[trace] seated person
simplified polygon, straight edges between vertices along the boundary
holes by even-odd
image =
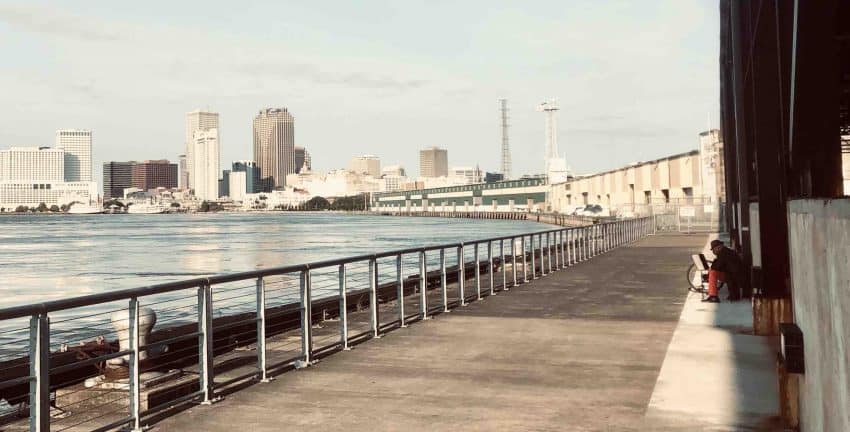
[[[738,278],[741,268],[741,262],[740,258],[735,251],[725,246],[721,240],[713,240],[710,245],[712,251],[716,257],[712,263],[709,272],[709,294],[707,298],[702,301],[707,302],[721,302],[718,296],[719,284],[725,282],[729,288],[729,300],[735,301],[740,299],[740,291],[738,282]]]

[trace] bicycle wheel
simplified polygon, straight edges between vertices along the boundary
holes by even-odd
[[[688,283],[688,290],[694,292],[703,292],[705,291],[702,285],[701,275],[698,274],[697,268],[695,264],[691,263],[686,275]]]

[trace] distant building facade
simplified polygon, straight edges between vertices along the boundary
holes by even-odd
[[[381,171],[382,175],[390,175],[402,177],[406,177],[406,172],[404,168],[400,165],[390,165],[385,167]]]
[[[376,156],[372,155],[362,155],[360,156],[356,156],[351,159],[349,165],[349,170],[356,173],[369,175],[378,179],[381,175],[380,159]]]
[[[253,122],[253,144],[254,160],[259,168],[261,189],[267,191],[286,185],[286,176],[295,172],[294,129],[294,118],[286,108],[265,108],[258,113]]]
[[[130,161],[128,162],[107,162],[103,163],[103,196],[104,200],[115,199],[119,199],[123,197],[124,189],[131,188],[133,183],[133,168],[137,162]]]
[[[191,154],[192,158],[191,165],[191,178],[190,182],[197,198],[205,200],[215,200],[219,198],[218,186],[220,167],[220,149],[217,129],[210,129],[208,130],[197,130],[194,134],[194,143]]]
[[[724,165],[723,146],[719,129],[712,129],[699,134],[699,147],[701,163],[702,188],[704,195],[716,197],[721,201],[725,201],[725,174]]]
[[[161,188],[172,189],[178,187],[178,168],[177,164],[173,164],[166,160],[148,160],[135,164],[132,169],[132,186],[146,191],[152,189]]]
[[[182,190],[188,189],[188,185],[189,181],[188,179],[187,162],[187,158],[185,154],[178,155],[179,160],[178,165],[178,188]]]
[[[259,168],[254,161],[243,160],[241,161],[236,161],[232,163],[232,168],[231,173],[245,172],[245,193],[255,193],[260,192],[260,173]]]
[[[482,178],[482,171],[477,167],[452,167],[450,174],[451,176],[465,179],[467,183],[471,184],[476,183],[481,183],[483,179]]]
[[[304,147],[300,147],[296,146],[294,149],[295,169],[295,173],[300,173],[306,168],[307,171],[312,170],[311,159],[311,155]]]
[[[436,147],[433,147],[428,149],[420,150],[420,177],[439,177],[448,176],[448,167],[447,150]]]
[[[189,189],[196,187],[193,183],[194,179],[194,163],[195,159],[193,154],[195,143],[194,139],[195,133],[200,131],[204,132],[213,129],[219,130],[219,113],[201,110],[196,110],[186,114],[185,142],[186,168],[186,188]]]
[[[65,158],[64,150],[46,147],[13,147],[0,151],[0,181],[36,181],[65,182],[64,170]]]
[[[66,182],[88,182],[92,180],[92,132],[89,130],[68,129],[56,131],[56,148],[64,150],[64,170]]]

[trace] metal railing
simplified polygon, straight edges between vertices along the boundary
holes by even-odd
[[[17,407],[18,418],[0,417],[0,429],[40,431],[55,430],[109,430],[123,427],[138,431],[153,416],[186,402],[214,403],[235,384],[254,380],[265,382],[284,370],[309,366],[319,357],[381,335],[388,330],[405,326],[550,274],[652,233],[651,219],[639,218],[472,241],[415,248],[175,282],[0,309],[0,323],[10,330],[0,331],[0,398]],[[147,335],[145,328],[153,318],[153,310],[162,327]]]

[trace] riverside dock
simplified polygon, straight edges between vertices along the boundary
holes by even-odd
[[[728,329],[714,327],[712,319],[691,326],[669,349],[697,361],[694,369],[679,370],[665,359],[686,300],[695,314],[729,314],[745,319],[749,312],[742,304],[698,305],[698,297],[689,299],[683,278],[690,254],[702,250],[706,236],[653,236],[607,252],[599,256],[421,322],[414,323],[325,358],[313,366],[279,375],[275,381],[256,384],[227,396],[211,406],[193,406],[156,424],[157,431],[230,431],[239,429],[261,431],[315,427],[330,431],[449,430],[512,431],[629,430],[771,430],[776,417],[769,406],[776,396],[765,398],[764,387],[758,397],[742,390],[753,382],[735,382],[738,372],[747,367],[771,370],[773,358],[763,350],[768,338],[751,336],[740,348],[724,346]],[[688,332],[701,337],[713,331],[704,341],[718,343],[712,357],[726,357],[726,371],[699,367],[700,348],[694,348]],[[688,388],[693,378],[705,375],[716,384],[707,383],[701,392],[718,400],[663,401],[664,397]],[[741,409],[720,417],[700,407],[725,406],[736,400]],[[662,365],[666,371],[661,393],[654,395]],[[735,362],[741,350],[750,352],[749,364]],[[767,400],[768,409],[754,410],[747,406],[763,406]],[[651,417],[645,416],[652,399]]]

